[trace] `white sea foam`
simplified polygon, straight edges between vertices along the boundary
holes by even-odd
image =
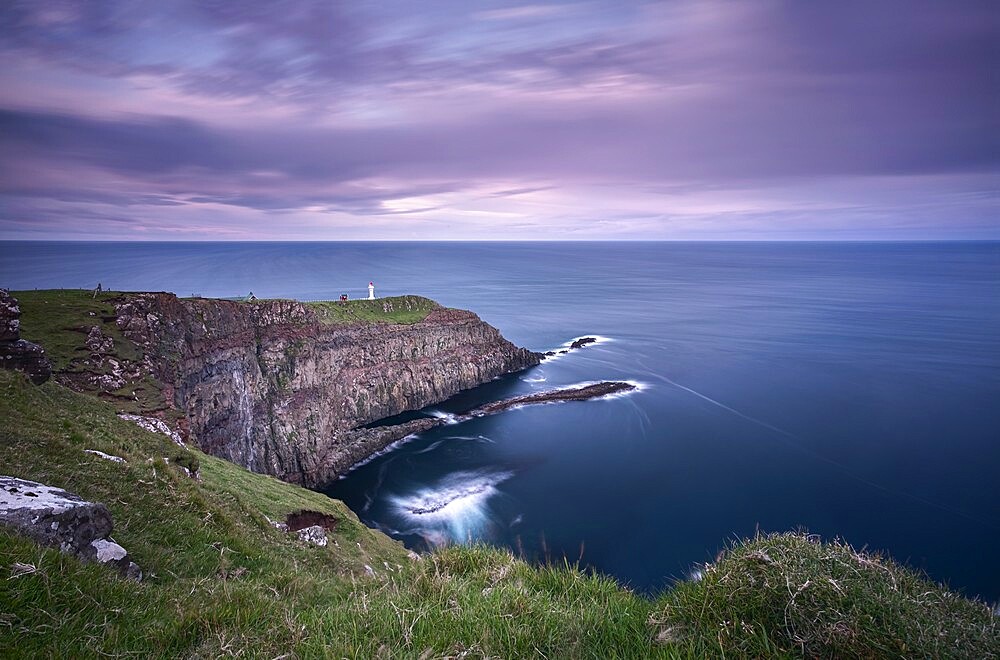
[[[495,444],[495,441],[488,437],[483,435],[478,435],[474,436],[448,436],[448,439],[452,439],[470,441],[475,441],[484,442],[488,443]]]
[[[434,409],[426,411],[428,414],[439,419],[443,420],[445,424],[450,425],[459,423],[460,419],[456,414]]]
[[[583,339],[590,338],[594,339],[595,341],[588,344],[585,346],[594,346],[615,341],[614,339],[604,336],[593,334],[586,334],[571,339],[561,345],[564,347],[570,347],[573,342]]]
[[[382,456],[391,452],[401,446],[419,437],[419,433],[414,433],[406,436],[398,440],[371,454],[358,462],[353,464],[342,474],[338,478],[338,480],[344,478],[353,471],[365,465]]]
[[[390,500],[397,513],[404,519],[419,529],[419,533],[434,544],[440,544],[441,538],[462,542],[473,536],[490,520],[488,500],[498,494],[497,485],[513,476],[511,471],[488,471],[464,472],[450,474],[432,487],[422,488],[408,495],[394,497]]]
[[[412,453],[416,454],[421,454],[433,451],[443,443],[445,439],[441,439],[434,442],[427,447],[418,451]]]

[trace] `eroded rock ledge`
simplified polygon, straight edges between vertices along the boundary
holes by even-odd
[[[537,404],[572,401],[584,401],[636,390],[637,386],[631,383],[623,381],[606,381],[584,385],[575,386],[518,396],[484,405],[465,413],[464,417],[480,417],[498,413],[516,407]]]
[[[85,343],[56,378],[73,388],[94,392],[131,413],[163,419],[185,441],[249,469],[308,486],[329,482],[361,459],[386,447],[386,438],[363,428],[372,422],[444,401],[458,392],[537,364],[541,356],[512,344],[472,312],[446,308],[422,297],[406,296],[344,305],[277,300],[246,302],[201,298],[181,299],[171,293],[127,293],[101,299],[115,311],[81,318],[81,327],[89,327]]]
[[[421,418],[400,424],[353,430],[356,445],[359,449],[355,460],[351,463],[337,465],[337,471],[342,473],[380,449],[409,436],[453,421],[462,422],[473,418],[496,414],[514,408],[531,405],[575,401],[585,401],[628,392],[639,389],[635,384],[623,381],[605,381],[596,383],[559,388],[530,394],[517,396],[483,405],[458,415],[451,420],[440,418]],[[366,446],[378,448],[368,452],[359,450]]]

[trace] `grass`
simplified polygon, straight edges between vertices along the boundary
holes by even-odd
[[[400,545],[364,527],[342,503],[252,472],[194,450],[204,482],[198,483],[161,458],[176,456],[179,448],[168,439],[117,418],[111,406],[51,382],[32,389],[22,376],[0,372],[0,463],[2,472],[52,484],[109,505],[115,520],[114,538],[125,546],[148,575],[139,586],[111,576],[105,568],[85,565],[0,531],[0,570],[6,572],[15,561],[36,566],[37,572],[12,580],[0,579],[0,657],[32,657],[138,653],[151,656],[218,655],[238,637],[245,648],[291,648],[297,631],[287,628],[301,599],[288,596],[322,581],[330,583],[317,594],[340,598],[351,577],[365,574],[364,566],[408,561]],[[303,508],[318,510],[339,520],[328,548],[315,548],[271,527],[264,515],[277,519]],[[92,448],[126,458],[125,466],[83,452]],[[103,620],[111,621],[110,633],[102,633]]]
[[[655,599],[641,598],[611,581],[566,562],[532,567],[501,548],[451,546],[413,562],[395,541],[362,525],[342,503],[190,449],[180,462],[200,465],[201,482],[188,478],[174,461],[180,450],[169,439],[117,418],[111,404],[51,382],[34,387],[20,374],[0,371],[0,472],[55,485],[108,505],[115,518],[114,539],[128,549],[147,576],[138,584],[0,530],[0,657],[337,657],[358,658],[529,657],[574,658],[830,657],[835,658],[1000,657],[995,615],[987,606],[961,597],[884,558],[860,553],[839,542],[822,543],[802,534],[767,535],[734,544],[719,560],[703,568],[701,580],[681,583]],[[313,547],[269,523],[305,508],[336,518],[328,547]],[[127,459],[125,466],[83,452],[92,448]],[[34,571],[22,574],[14,564],[30,565]]]
[[[90,330],[95,325],[101,328],[101,333],[114,339],[116,353],[122,358],[137,362],[142,356],[134,345],[125,339],[115,323],[115,303],[124,294],[112,292],[102,292],[93,297],[93,291],[78,289],[58,289],[54,290],[38,290],[12,291],[11,295],[18,300],[21,310],[21,338],[41,344],[45,349],[55,371],[71,371],[74,359],[84,357],[88,354],[84,344]]]
[[[720,560],[703,568],[700,581],[682,583],[660,598],[651,619],[657,626],[660,640],[676,640],[696,654],[705,656],[756,657],[890,658],[1000,658],[1000,634],[995,613],[981,603],[966,599],[885,557],[859,552],[839,541],[822,543],[810,535],[785,533],[759,536],[750,541],[736,543]]]
[[[302,303],[315,311],[319,319],[325,324],[345,324],[383,322],[383,323],[412,324],[422,321],[438,304],[431,300],[420,296],[407,295],[394,297],[381,298],[374,300],[322,301]]]

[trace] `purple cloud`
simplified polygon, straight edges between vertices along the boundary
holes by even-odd
[[[333,228],[352,238],[496,236],[498,230],[523,238],[691,238],[758,237],[1000,238],[995,195],[1000,158],[997,83],[991,73],[1000,22],[991,2],[927,2],[750,4],[733,2],[492,4],[471,9],[460,3],[434,3],[417,13],[407,3],[255,2],[189,2],[162,7],[128,2],[12,2],[0,9],[0,90],[0,237],[129,237],[129,225],[166,237],[192,237],[327,238]],[[266,217],[283,214],[279,230]]]

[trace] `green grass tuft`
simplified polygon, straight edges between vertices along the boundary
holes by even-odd
[[[343,324],[380,322],[402,324],[412,324],[424,320],[429,313],[440,305],[429,299],[412,295],[382,298],[374,300],[324,301],[306,302],[302,304],[313,309],[322,322],[328,324]]]
[[[657,626],[660,639],[673,640],[691,652],[707,656],[752,657],[907,658],[917,657],[992,658],[1000,656],[1000,633],[994,613],[983,604],[963,598],[884,557],[859,552],[839,541],[821,543],[817,538],[803,534],[771,534],[735,544],[720,560],[704,567],[700,581],[681,583],[660,599],[651,621]]]

